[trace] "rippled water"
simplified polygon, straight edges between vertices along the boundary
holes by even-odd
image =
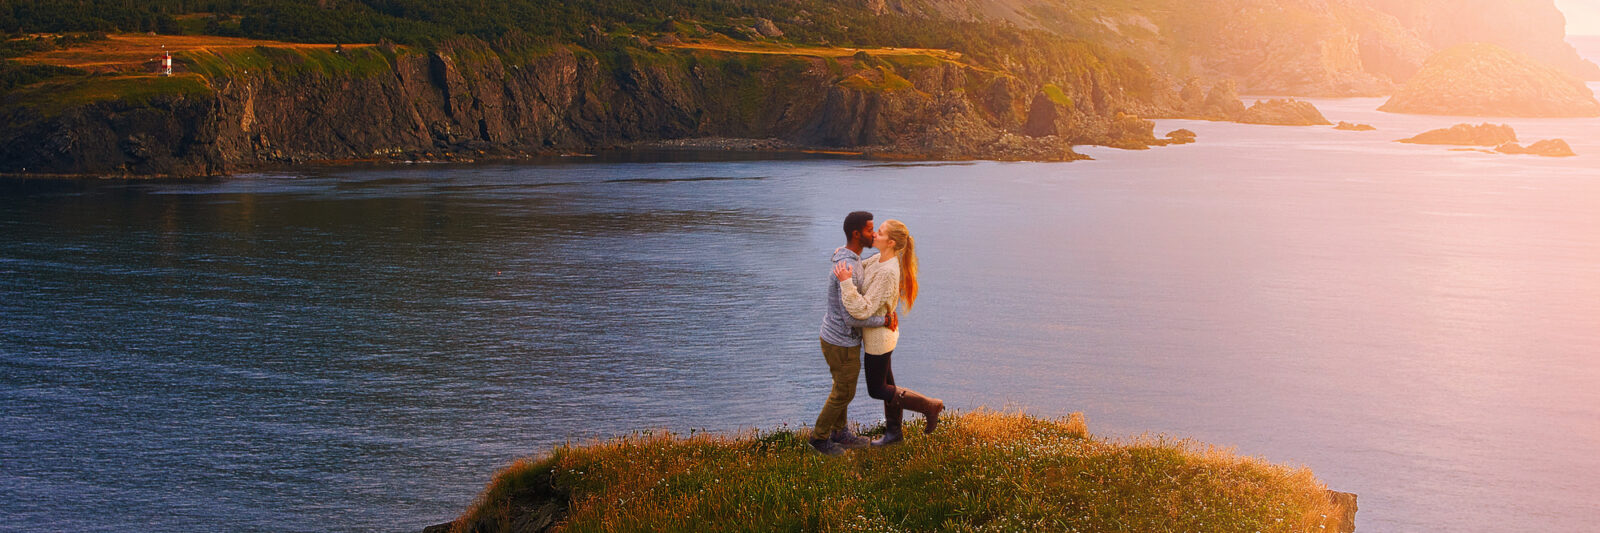
[[[0,181],[0,530],[413,530],[451,518],[466,506],[496,468],[565,440],[612,436],[646,428],[734,430],[810,423],[826,394],[828,377],[815,345],[828,263],[844,212],[863,208],[905,221],[919,240],[925,285],[896,354],[899,381],[965,409],[1010,406],[1049,416],[1084,411],[1094,431],[1111,435],[1162,432],[1229,446],[1276,462],[1309,466],[1334,488],[1360,493],[1363,531],[1582,531],[1600,521],[1600,202],[1600,120],[1513,120],[1524,141],[1563,136],[1583,156],[1565,159],[1483,154],[1389,142],[1464,119],[1377,114],[1378,99],[1317,100],[1329,118],[1375,124],[1375,133],[1163,120],[1160,132],[1183,126],[1201,134],[1198,144],[1136,152],[1089,148],[1097,162],[898,164],[833,160],[681,162],[576,161],[539,164],[316,169],[203,182]],[[863,394],[851,413],[868,424],[882,415]]]

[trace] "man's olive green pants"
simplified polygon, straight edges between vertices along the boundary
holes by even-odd
[[[833,345],[825,341],[821,341],[821,348],[833,379],[832,389],[814,425],[812,439],[822,439],[829,438],[832,432],[847,427],[847,409],[854,397],[861,366],[860,346],[845,347]]]

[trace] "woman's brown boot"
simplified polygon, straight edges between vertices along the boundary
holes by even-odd
[[[944,403],[938,399],[925,397],[914,391],[901,387],[897,387],[896,403],[902,408],[924,415],[925,419],[924,433],[931,434],[937,427],[939,414],[944,408]]]
[[[891,399],[884,401],[885,411],[885,431],[882,437],[871,442],[871,446],[878,447],[885,446],[897,443],[903,440],[902,425],[903,410],[894,400],[892,396]]]

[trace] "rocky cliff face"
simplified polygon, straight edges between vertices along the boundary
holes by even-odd
[[[1243,93],[1312,96],[1384,95],[1410,79],[1433,53],[1464,42],[1489,42],[1522,53],[1586,79],[1600,79],[1600,67],[1581,58],[1564,40],[1564,19],[1552,0],[1291,0],[1134,0],[1112,3],[1083,0],[925,0],[929,15],[971,19],[1001,19],[1023,27],[1053,32],[1127,51],[1177,80],[1198,77],[1210,80],[1236,79]]]
[[[1362,0],[1371,8],[1390,15],[1436,50],[1443,50],[1463,43],[1488,42],[1521,53],[1583,79],[1600,81],[1600,66],[1582,58],[1565,39],[1565,19],[1552,0]]]
[[[701,50],[636,48],[603,57],[576,46],[538,47],[529,42],[461,39],[428,52],[349,50],[351,68],[326,68],[331,61],[263,51],[271,65],[262,69],[260,58],[214,57],[187,61],[207,85],[203,90],[167,95],[135,103],[117,99],[95,101],[54,114],[26,104],[5,107],[4,121],[29,126],[0,133],[0,171],[75,174],[214,174],[278,162],[381,158],[451,158],[592,150],[643,141],[697,137],[779,138],[799,146],[855,150],[886,156],[944,159],[972,158],[1066,160],[1079,158],[1071,144],[1103,144],[1140,148],[1159,143],[1151,133],[1152,124],[1133,115],[1150,107],[1131,90],[1154,91],[1109,69],[1084,69],[1058,84],[1031,83],[1013,74],[922,56],[824,58],[800,55],[727,53]]]

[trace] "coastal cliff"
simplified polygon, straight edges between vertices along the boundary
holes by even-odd
[[[794,148],[855,151],[868,155],[899,158],[1068,160],[1082,158],[1070,148],[1077,143],[1140,148],[1158,143],[1151,123],[1136,116],[1155,108],[1137,95],[1157,92],[1153,79],[1135,65],[1120,70],[1090,49],[1054,61],[1086,65],[1050,84],[971,64],[943,51],[860,51],[846,56],[826,49],[801,50],[747,46],[638,43],[598,54],[580,45],[544,44],[515,34],[492,41],[461,37],[426,51],[389,45],[309,50],[263,47],[180,54],[178,75],[70,79],[15,91],[0,112],[0,119],[15,126],[0,134],[0,172],[74,174],[195,175],[219,174],[266,164],[359,159],[461,159],[541,153],[577,152],[662,140],[710,137],[777,139]]]
[[[998,20],[1102,44],[1125,52],[1178,79],[1236,80],[1243,93],[1304,96],[1384,95],[1410,79],[1433,53],[1467,42],[1487,42],[1527,55],[1583,79],[1600,80],[1600,67],[1582,58],[1565,39],[1565,22],[1553,0],[1302,0],[1288,3],[1276,0],[1212,0],[1198,3],[1178,0],[1134,0],[1112,3],[1083,0],[929,0],[925,4],[911,0],[891,3],[909,11],[969,20]]]
[[[210,12],[208,26],[183,35],[197,41],[178,49],[173,77],[157,77],[147,58],[171,36],[125,33],[100,38],[122,47],[108,58],[88,57],[75,48],[0,61],[0,173],[151,176],[215,175],[278,164],[350,160],[464,160],[640,147],[717,146],[697,139],[736,139],[726,145],[745,149],[829,151],[885,158],[1066,161],[1083,158],[1072,145],[1097,145],[1139,149],[1173,143],[1155,136],[1150,118],[1198,118],[1270,124],[1327,124],[1310,104],[1270,100],[1247,110],[1237,94],[1384,95],[1417,77],[1425,58],[1463,38],[1484,40],[1576,76],[1600,77],[1600,67],[1581,59],[1561,38],[1560,14],[1551,0],[1472,0],[1459,9],[1440,0],[1224,0],[1213,2],[1138,0],[1109,4],[1084,0],[808,0],[732,10],[716,1],[661,9],[652,14],[578,13],[559,2],[518,3],[567,17],[537,36],[503,26],[487,35],[393,16],[358,2],[297,11],[247,10],[242,20]],[[414,44],[327,45],[348,34],[373,38],[376,21],[409,31]],[[486,21],[506,14],[459,2],[447,7]],[[241,39],[202,32],[282,34],[297,43]],[[44,35],[6,39],[0,53],[36,46]],[[65,38],[86,50],[100,47],[89,34]],[[332,17],[326,28],[301,22]]]

